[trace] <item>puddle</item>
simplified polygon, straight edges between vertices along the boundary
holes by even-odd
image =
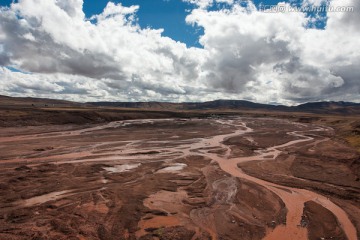
[[[172,165],[159,170],[158,173],[171,172],[176,171],[180,171],[184,169],[186,166],[187,168],[187,164],[180,163],[176,163]]]
[[[103,177],[99,180],[101,182],[99,183],[106,184],[109,182],[108,179],[107,179]]]
[[[140,223],[139,221],[138,225],[140,229],[136,233],[136,237],[139,238],[142,236],[146,235],[147,233],[146,229],[152,229],[150,228],[159,229],[166,227],[170,227],[179,226],[181,223],[179,219],[177,217],[173,216],[156,216],[152,218],[147,220],[140,220]],[[151,238],[154,239],[158,239],[156,238]]]
[[[49,201],[53,201],[64,197],[68,196],[69,190],[65,190],[63,191],[53,192],[39,196],[24,200],[23,203],[24,206],[28,207],[41,204]]]
[[[116,165],[112,167],[104,167],[103,169],[111,173],[119,173],[128,171],[136,168],[140,166],[142,164],[140,163],[136,164],[130,164]]]

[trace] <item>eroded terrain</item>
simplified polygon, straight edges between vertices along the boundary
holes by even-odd
[[[337,139],[332,129],[326,127],[267,118],[225,118],[221,119],[189,119],[133,120],[114,122],[102,125],[74,126],[68,125],[13,128],[0,129],[0,163],[2,170],[0,174],[0,239],[188,239],[358,239],[360,228],[360,209],[359,154],[353,149]]]

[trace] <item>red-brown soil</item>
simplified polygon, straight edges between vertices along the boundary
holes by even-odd
[[[176,119],[120,121],[95,125],[54,125],[31,127],[0,128],[0,196],[0,239],[162,239],[194,240],[199,239],[344,239],[354,240],[359,237],[360,225],[360,213],[359,154],[352,148],[337,139],[332,129],[310,124],[300,124],[272,118],[225,118],[221,119]]]

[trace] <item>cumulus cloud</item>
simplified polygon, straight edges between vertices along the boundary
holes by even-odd
[[[162,30],[146,29],[141,29],[136,22],[136,13],[138,6],[125,7],[120,4],[109,2],[103,12],[87,21],[82,10],[82,0],[57,1],[53,0],[45,1],[23,0],[13,4],[10,8],[1,8],[0,23],[2,32],[1,45],[3,49],[0,53],[0,62],[2,66],[11,65],[26,71],[32,72],[34,76],[47,74],[46,79],[39,77],[46,82],[57,74],[65,78],[69,75],[86,77],[90,81],[102,81],[106,92],[108,85],[116,89],[111,91],[114,96],[118,96],[117,92],[131,91],[134,87],[146,95],[147,90],[159,93],[159,99],[170,94],[186,94],[185,86],[188,85],[188,81],[197,78],[199,64],[202,58],[201,49],[187,48],[185,44],[178,42],[166,37],[161,36]],[[5,81],[9,79],[3,72],[1,77]],[[23,76],[30,81],[34,81],[27,76]]]
[[[108,100],[119,101],[145,101],[152,100],[175,101],[200,101],[223,98],[245,99],[262,102],[274,102],[290,104],[300,102],[318,100],[346,100],[359,101],[360,61],[360,50],[357,46],[360,33],[359,22],[360,1],[354,0],[330,0],[330,6],[354,6],[354,12],[328,12],[325,29],[308,28],[311,18],[301,12],[270,13],[259,10],[251,1],[243,2],[231,0],[183,0],[195,6],[186,19],[187,23],[202,27],[205,33],[198,39],[203,48],[188,47],[183,43],[162,36],[163,29],[142,28],[138,25],[136,14],[140,6],[127,7],[109,2],[103,12],[87,19],[82,9],[83,0],[50,0],[46,1],[20,0],[8,8],[0,8],[0,67],[0,94],[11,95],[27,95],[45,97],[52,97],[82,101]],[[323,1],[315,0],[306,0],[306,4],[319,5]],[[224,7],[217,10],[210,7],[218,3],[225,3]],[[12,66],[24,72],[13,72],[3,66]]]
[[[343,75],[344,69],[351,69],[356,72],[354,63],[358,62],[360,50],[356,47],[359,31],[358,18],[359,2],[354,0],[332,0],[329,7],[344,6],[354,6],[354,12],[328,12],[327,27],[323,30],[306,28],[310,19],[305,13],[285,11],[281,13],[260,11],[250,2],[245,6],[234,4],[231,8],[214,11],[199,8],[192,11],[186,19],[188,23],[203,27],[205,34],[200,38],[200,42],[210,55],[203,65],[204,79],[214,88],[220,88],[227,92],[238,92],[240,96],[246,96],[250,98],[262,100],[265,94],[265,101],[273,101],[286,103],[333,99],[337,96],[347,95],[344,100],[359,101],[359,81],[358,74],[352,73],[352,77]],[[283,4],[286,10],[290,8],[290,4]],[[348,89],[347,85],[352,85],[354,89]]]

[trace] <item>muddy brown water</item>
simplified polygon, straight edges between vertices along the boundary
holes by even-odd
[[[262,154],[255,156],[248,157],[228,158],[230,149],[228,150],[226,156],[223,157],[216,154],[210,153],[205,150],[202,150],[202,154],[215,160],[224,171],[234,176],[248,180],[265,187],[280,197],[285,204],[288,211],[287,216],[286,225],[280,225],[266,235],[265,240],[291,239],[306,240],[308,235],[306,228],[301,228],[300,223],[305,202],[313,200],[317,202],[332,212],[337,218],[349,240],[357,240],[356,230],[346,213],[338,206],[325,197],[311,191],[282,186],[272,183],[247,175],[238,168],[238,163],[260,160],[269,160],[269,156],[274,159],[281,153],[281,149],[285,147],[313,140],[312,137],[305,136],[297,132],[290,132],[289,134],[303,138],[298,140],[294,140],[287,143],[272,147],[267,148]],[[204,149],[206,147],[216,147],[220,146],[224,148],[230,148],[222,144],[225,139],[253,131],[243,123],[234,125],[235,127],[242,128],[233,133],[229,134],[215,136],[210,139],[204,139],[196,144],[191,146],[192,149]],[[321,127],[313,130],[316,131],[322,131]],[[224,124],[223,120],[220,124]]]

